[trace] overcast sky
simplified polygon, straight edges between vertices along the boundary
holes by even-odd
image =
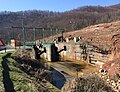
[[[83,6],[91,5],[94,6],[99,6],[97,5],[103,6],[107,6],[116,4],[120,4],[120,0],[0,0],[0,11],[17,11],[32,10],[36,9],[37,10],[47,10],[54,11],[59,12],[57,11],[61,12],[77,8]]]

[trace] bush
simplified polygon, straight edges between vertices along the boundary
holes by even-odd
[[[88,75],[81,78],[79,78],[75,81],[77,81],[77,84],[74,92],[114,92],[111,87],[110,87],[100,78],[96,75],[90,74],[92,75]]]

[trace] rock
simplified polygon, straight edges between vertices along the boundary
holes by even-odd
[[[115,65],[115,63],[112,63],[111,66]]]
[[[118,86],[118,90],[120,90],[120,86]]]
[[[102,71],[103,73],[103,69],[99,69],[100,74]]]
[[[111,80],[111,84],[112,86],[116,86],[116,84],[114,80]]]
[[[101,70],[103,66],[104,65],[100,65]]]
[[[108,82],[110,82],[110,79],[105,80]]]
[[[104,73],[100,73],[105,76],[106,75],[108,74],[106,72],[102,72]]]
[[[119,86],[120,88],[120,80],[117,81],[117,86]]]
[[[115,87],[116,85],[115,81],[114,83],[110,84]]]
[[[77,74],[79,75],[77,76],[83,76],[85,74],[81,72]]]
[[[118,85],[117,87],[116,85],[115,89],[116,91],[120,90]]]

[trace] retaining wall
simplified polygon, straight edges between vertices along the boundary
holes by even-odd
[[[58,52],[63,49],[64,49],[64,45],[66,47],[66,51],[64,51],[64,50],[59,53],[62,59],[63,58],[65,60],[79,60],[84,61],[90,63],[104,62],[104,61],[108,60],[108,58],[109,54],[106,54],[100,53],[94,50],[97,49],[93,46],[85,43],[80,42],[82,43],[78,42],[80,43],[61,43],[55,44],[58,49]]]
[[[43,57],[47,60],[50,61],[58,61],[58,59],[55,59],[59,57],[59,59],[64,60],[72,60],[70,61],[74,60],[78,60],[83,61],[90,63],[94,63],[103,62],[107,60],[109,55],[108,54],[104,54],[96,51],[96,48],[93,46],[83,42],[78,42],[80,43],[59,43],[53,44],[55,43],[48,44],[44,44],[43,48],[44,46],[46,49],[46,53],[44,53],[40,56]]]

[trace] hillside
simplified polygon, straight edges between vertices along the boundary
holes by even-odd
[[[104,64],[100,66],[100,70],[101,72],[100,76],[103,80],[107,81],[108,84],[112,85],[112,88],[116,90],[119,90],[120,88],[120,86],[116,87],[113,85],[113,82],[116,83],[115,86],[116,84],[117,86],[117,82],[119,86],[120,72],[120,21],[115,21],[115,22],[99,24],[97,25],[92,25],[88,27],[84,28],[83,29],[72,32],[69,32],[64,35],[67,37],[69,37],[71,34],[71,37],[79,37],[83,40],[89,42],[91,44],[100,48],[108,51],[109,49],[111,52],[111,53],[108,59],[109,60],[106,60]]]
[[[101,48],[108,50],[111,50],[112,48],[112,40],[111,40],[114,35],[119,34],[120,34],[120,21],[114,21],[116,22],[106,23],[96,25],[92,25],[88,27],[84,28],[83,29],[72,32],[70,32],[66,33],[66,37],[67,37],[72,34],[73,37],[81,37],[82,40],[89,42],[89,43],[98,47]]]
[[[13,29],[9,27],[14,26],[22,26],[22,22],[24,26],[31,27],[41,27],[45,28],[47,27],[60,28],[64,28],[66,32],[71,31],[77,30],[88,26],[96,24],[109,22],[114,21],[120,19],[120,4],[118,4],[116,5],[104,7],[100,6],[86,6],[78,8],[73,10],[62,12],[43,11],[39,10],[30,10],[26,11],[12,12],[7,11],[3,12],[0,13],[0,30],[1,38],[3,38],[3,40],[7,42],[12,38],[14,37],[14,38],[23,40],[23,33],[21,30],[23,29]],[[31,30],[25,29],[26,37],[27,40],[33,40],[33,30]],[[41,32],[42,34],[41,30],[36,30],[38,31],[37,35],[37,39],[41,38],[42,37]],[[50,36],[48,32],[46,32],[46,35],[44,36]],[[49,30],[45,30],[47,31]]]

